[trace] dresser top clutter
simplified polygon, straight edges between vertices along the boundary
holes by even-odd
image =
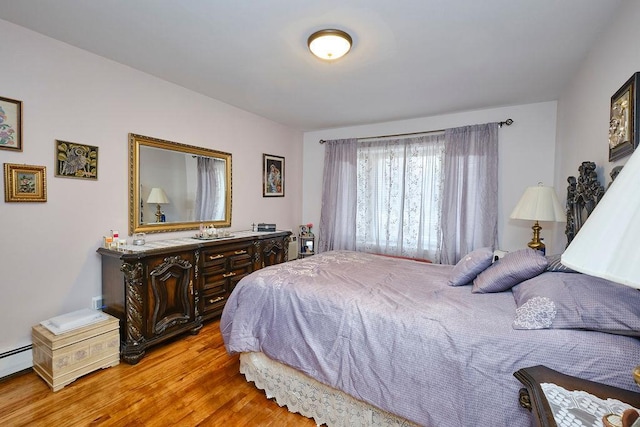
[[[240,231],[231,233],[222,233],[223,237],[209,238],[200,234],[190,237],[152,241],[144,241],[143,245],[121,244],[116,248],[99,248],[98,252],[102,257],[102,279],[103,311],[120,320],[120,348],[122,360],[135,365],[144,355],[147,348],[185,332],[197,334],[205,321],[220,315],[230,294],[241,279],[259,269],[288,261],[289,231],[262,232],[254,231]]]
[[[147,240],[144,245],[134,245],[129,243],[119,246],[117,250],[103,247],[98,249],[98,253],[119,253],[128,259],[128,255],[145,255],[163,251],[169,249],[185,249],[191,246],[196,247],[202,247],[211,244],[218,244],[246,238],[261,238],[279,235],[283,233],[289,236],[290,232],[284,231],[271,231],[267,232],[251,231],[236,231],[225,237],[220,237],[208,239],[203,239],[195,237],[184,237],[151,241]]]

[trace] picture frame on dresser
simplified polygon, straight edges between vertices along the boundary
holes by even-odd
[[[20,164],[16,164],[4,163],[4,172],[5,202],[47,202],[46,172],[46,167]]]
[[[0,149],[19,151],[23,151],[22,136],[22,101],[4,97],[0,97]]]
[[[285,159],[284,157],[267,154],[263,154],[263,197],[284,197],[285,185]]]
[[[637,107],[638,97],[638,88],[640,76],[640,72],[635,72],[611,98],[610,111],[609,138],[609,161],[614,161],[629,155],[638,147],[639,135],[637,131],[638,121],[640,112]]]

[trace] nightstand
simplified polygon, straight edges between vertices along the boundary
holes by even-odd
[[[312,234],[308,234],[299,236],[299,258],[304,258],[315,254],[315,236]]]
[[[629,391],[563,374],[544,366],[535,366],[518,370],[514,375],[525,387],[520,390],[519,402],[521,406],[531,411],[534,418],[534,425],[542,427],[557,427],[551,405],[548,401],[541,384],[553,384],[569,391],[583,391],[604,400],[614,399],[640,409],[640,393]]]

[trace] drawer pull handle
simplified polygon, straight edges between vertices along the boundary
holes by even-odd
[[[222,275],[224,276],[222,277],[226,278],[235,276],[237,274],[234,272],[230,272]]]
[[[209,304],[213,304],[220,301],[224,300],[224,297],[218,297],[214,299],[210,299],[209,302],[208,300]]]
[[[246,254],[248,252],[245,250],[238,250],[236,251],[235,252],[236,255]]]
[[[214,260],[222,258],[224,258],[224,255],[220,254],[217,255],[213,255],[209,256],[209,260]]]

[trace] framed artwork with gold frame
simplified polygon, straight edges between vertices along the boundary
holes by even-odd
[[[20,164],[14,164],[4,163],[5,202],[47,202],[46,185],[46,166],[35,166]]]
[[[639,120],[638,119],[640,111],[637,107],[638,96],[637,96],[640,72],[636,72],[611,98],[610,113],[609,136],[609,161],[614,161],[631,154],[638,147],[638,133],[637,128]]]

